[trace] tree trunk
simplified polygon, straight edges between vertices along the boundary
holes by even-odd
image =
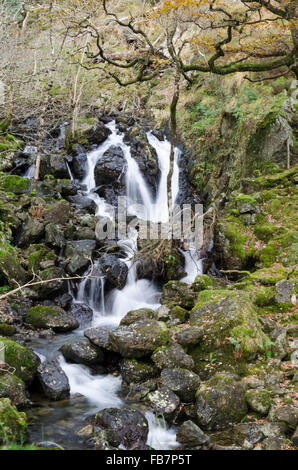
[[[175,76],[174,91],[170,108],[170,134],[171,146],[170,153],[169,172],[167,178],[167,190],[168,202],[169,224],[169,230],[172,230],[173,216],[173,204],[174,202],[172,198],[172,185],[171,185],[174,167],[174,162],[175,150],[177,138],[177,118],[176,114],[177,104],[179,99],[180,87],[179,89],[180,75],[178,71],[177,71]]]

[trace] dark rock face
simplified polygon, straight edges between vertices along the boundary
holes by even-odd
[[[94,174],[97,187],[98,186],[107,184],[112,183],[115,185],[120,185],[124,183],[124,179],[126,167],[126,161],[121,147],[111,146],[103,155],[101,159],[96,163]]]
[[[96,206],[95,202],[91,199],[87,197],[80,194],[78,194],[74,196],[71,196],[68,198],[69,202],[77,208],[78,208],[78,213],[91,214],[95,214],[96,210]]]
[[[69,178],[69,175],[64,156],[60,155],[42,155],[40,163],[40,176],[42,179],[46,175],[52,175],[56,178],[64,179],[65,178]]]
[[[81,180],[83,179],[86,173],[87,167],[87,154],[83,151],[84,150],[80,148],[78,149],[79,153],[78,153],[72,157],[70,164],[73,175],[78,179]]]
[[[0,376],[0,398],[10,398],[12,405],[19,407],[24,407],[28,402],[26,394],[25,385],[23,381],[16,376],[9,373],[2,373]]]
[[[245,397],[245,388],[243,384],[233,376],[229,374],[218,374],[202,384],[197,393],[196,406],[196,410],[197,422],[203,429],[210,430],[222,429],[230,423],[236,423],[241,421],[247,413],[248,409]]]
[[[85,340],[79,341],[75,343],[63,345],[60,349],[65,359],[69,362],[80,364],[89,365],[100,364],[104,362],[104,356],[101,350],[93,345],[86,339]]]
[[[77,241],[71,241],[66,244],[65,255],[68,258],[70,258],[70,261],[66,268],[67,272],[71,274],[81,273],[85,269],[86,269],[90,262],[90,259],[94,250],[96,247],[96,240],[79,240]]]
[[[92,308],[85,304],[73,304],[70,310],[70,312],[78,322],[81,326],[85,326],[91,323],[93,316],[93,312]]]
[[[183,444],[194,447],[206,444],[210,442],[210,437],[203,432],[195,423],[189,420],[183,423],[179,428],[177,435],[177,441]]]
[[[116,432],[121,442],[128,450],[141,449],[145,446],[148,434],[149,428],[147,420],[139,411],[127,408],[118,409],[112,408],[108,408],[99,412],[95,417],[96,425],[103,427]]]
[[[138,358],[147,355],[155,349],[167,343],[169,336],[169,332],[164,323],[155,320],[147,321],[146,320],[133,323],[129,326],[121,326],[110,332],[109,336],[110,342],[114,352],[116,352],[127,358]]]
[[[31,244],[35,243],[41,239],[44,233],[44,225],[35,218],[31,217],[28,215],[24,223],[21,228],[20,232],[17,238],[17,242],[18,246],[23,247],[27,247]]]
[[[70,393],[70,388],[67,376],[66,375],[59,365],[58,360],[54,360],[50,361],[46,361],[38,367],[37,375],[37,379],[40,384],[43,391],[46,396],[50,399],[56,401],[64,399],[68,397]]]
[[[87,138],[89,143],[95,145],[99,145],[104,142],[111,133],[111,130],[106,127],[103,123],[99,121],[98,123],[84,133],[84,137],[86,137]]]
[[[110,283],[119,289],[122,289],[125,285],[128,272],[128,268],[126,264],[122,261],[115,255],[105,255],[101,257],[100,262],[103,272]]]
[[[175,368],[177,369],[166,369],[162,370],[161,375],[161,380],[162,384],[171,390],[180,397],[181,400],[187,403],[195,400],[196,392],[201,382],[201,381],[198,375],[185,369]]]

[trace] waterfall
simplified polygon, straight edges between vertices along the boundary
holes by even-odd
[[[130,147],[124,141],[124,134],[118,133],[114,120],[107,125],[111,133],[104,143],[87,155],[87,172],[81,183],[86,187],[86,195],[96,203],[96,216],[111,218],[111,207],[94,190],[96,185],[94,173],[96,164],[111,146],[118,146],[122,149],[127,165],[127,169],[125,177],[127,204],[129,208],[129,214],[144,218],[144,213],[140,214],[139,209],[136,205],[141,204],[146,208],[146,219],[155,223],[168,221],[168,207],[167,178],[169,170],[170,143],[166,139],[159,141],[151,132],[147,133],[148,142],[156,151],[161,175],[155,198],[144,178],[137,163],[131,154]],[[93,268],[96,279],[84,279],[80,282],[74,301],[78,303],[87,303],[93,310],[92,327],[105,326],[116,327],[128,311],[140,308],[149,308],[155,310],[160,306],[160,300],[161,292],[154,282],[146,279],[137,279],[136,273],[137,263],[133,261],[133,257],[137,250],[138,233],[136,229],[129,233],[127,239],[117,240],[117,245],[126,256],[122,261],[126,263],[128,270],[127,280],[123,289],[114,289],[106,296],[104,291],[105,280],[102,274],[99,261],[95,261]],[[118,394],[121,384],[121,379],[110,374],[106,375],[92,375],[87,366],[67,363],[60,355],[60,364],[69,379],[71,395],[79,394],[84,396],[90,404],[89,414],[97,410],[107,407],[120,407],[124,405]],[[172,449],[178,446],[175,427],[170,428],[161,420],[156,418],[153,413],[148,411],[146,415],[149,425],[148,445],[156,449]],[[183,280],[191,283],[202,268],[202,262],[199,258],[199,254],[194,250],[182,252],[185,258],[185,266],[187,274]],[[178,164],[180,152],[177,148],[174,155],[174,165],[172,179],[172,199],[174,204],[178,194],[179,186],[179,168]],[[82,334],[82,330],[71,334],[72,338]]]

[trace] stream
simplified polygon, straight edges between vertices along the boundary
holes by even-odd
[[[128,406],[121,395],[121,376],[112,374],[93,374],[87,366],[67,363],[58,350],[64,344],[82,339],[85,328],[103,326],[115,329],[123,317],[131,310],[145,307],[155,310],[160,306],[161,289],[152,281],[145,279],[136,279],[136,264],[131,261],[137,250],[137,231],[132,231],[128,239],[118,240],[117,244],[125,255],[124,261],[129,269],[126,284],[122,290],[114,289],[105,295],[105,279],[82,279],[75,293],[69,286],[69,291],[76,303],[88,304],[93,309],[93,318],[91,323],[83,326],[73,332],[35,340],[30,345],[42,361],[58,357],[62,368],[69,379],[71,394],[68,400],[53,402],[36,395],[32,397],[34,406],[28,413],[31,423],[29,430],[29,441],[34,442],[42,442],[46,445],[53,442],[67,449],[85,449],[83,438],[76,433],[89,423],[87,419],[103,408]],[[135,159],[131,157],[130,147],[124,141],[124,135],[118,132],[114,120],[106,125],[112,131],[104,143],[87,155],[87,172],[81,183],[87,189],[85,195],[96,203],[96,216],[101,217],[111,217],[108,204],[94,190],[96,185],[94,175],[95,164],[111,146],[121,147],[127,164],[127,169],[125,177],[127,202],[130,207],[129,214],[139,216],[137,205],[134,211],[134,205],[142,204],[146,208],[147,220],[154,222],[168,222],[167,177],[169,169],[170,143],[165,139],[161,142],[151,132],[147,133],[148,142],[156,150],[160,172],[160,178],[155,198],[142,174]],[[168,427],[162,419],[157,419],[151,411],[141,404],[139,409],[144,412],[149,423],[149,434],[147,444],[155,450],[165,450],[177,448],[176,433],[175,427]],[[197,275],[202,273],[202,261],[195,249],[184,250],[186,276],[181,280],[191,284]],[[179,189],[179,163],[180,151],[176,148],[172,184],[172,197],[175,202]],[[31,178],[34,170],[30,168],[26,176]]]

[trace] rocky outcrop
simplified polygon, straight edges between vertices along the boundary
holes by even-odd
[[[38,305],[29,309],[26,315],[25,319],[26,323],[30,324],[36,328],[40,328],[44,329],[51,328],[56,332],[61,333],[71,331],[79,327],[79,325],[76,319],[69,313],[65,312],[62,308],[58,307],[46,306],[42,305]]]
[[[50,361],[46,361],[39,365],[37,372],[37,380],[39,383],[45,396],[51,400],[56,401],[64,399],[69,397],[70,391],[70,387],[68,379],[66,375],[60,366],[58,360],[52,360]]]
[[[8,398],[0,398],[0,420],[1,424],[0,429],[0,444],[13,443],[21,443],[25,442],[27,435],[27,427],[26,416],[24,412],[18,412],[15,406],[13,406]]]
[[[63,345],[60,349],[65,359],[69,362],[87,365],[91,366],[95,364],[101,364],[104,360],[104,356],[101,350],[97,347],[93,345],[86,339],[85,340],[79,341],[74,343]]]

